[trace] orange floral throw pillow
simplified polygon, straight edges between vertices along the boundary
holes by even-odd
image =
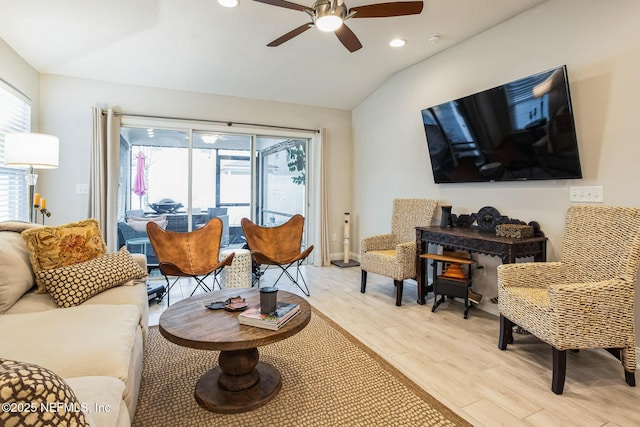
[[[59,226],[42,227],[25,230],[21,234],[29,250],[31,263],[34,273],[39,271],[59,268],[91,260],[106,254],[106,245],[101,233],[98,220],[94,219],[88,219]],[[36,274],[37,293],[46,293],[46,286]]]

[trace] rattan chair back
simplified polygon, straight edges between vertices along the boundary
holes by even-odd
[[[590,282],[619,278],[634,282],[640,261],[640,210],[635,208],[600,206],[573,206],[568,209],[565,224],[565,233],[562,249],[562,262],[567,268],[567,281],[573,283]]]

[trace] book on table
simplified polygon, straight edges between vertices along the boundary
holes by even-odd
[[[260,313],[260,306],[256,305],[248,308],[239,314],[238,319],[240,324],[273,330],[277,330],[285,324],[292,318],[300,312],[300,306],[297,304],[293,304],[280,301],[279,300],[276,311],[268,314],[264,314]]]

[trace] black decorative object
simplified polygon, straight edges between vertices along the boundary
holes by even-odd
[[[502,222],[502,217],[499,211],[492,207],[488,206],[482,208],[478,211],[476,220],[479,230],[485,232],[495,232],[496,225]]]
[[[533,236],[544,236],[544,233],[542,233],[538,222],[534,221],[527,223],[518,219],[513,219],[503,215],[495,208],[490,206],[486,206],[480,209],[477,213],[457,215],[450,213],[447,222],[444,222],[445,213],[444,210],[446,204],[443,208],[443,218],[439,227],[445,228],[448,226],[442,224],[449,224],[448,227],[472,227],[475,222],[477,225],[477,230],[481,232],[495,233],[497,225],[504,224],[509,224],[528,225],[533,227]]]
[[[441,221],[440,226],[444,228],[453,226],[451,214],[452,206],[450,205],[442,205],[441,208]]]
[[[461,227],[470,227],[476,220],[477,215],[475,213],[470,215],[468,214],[462,214],[458,216],[457,217],[456,226]]]
[[[184,205],[181,203],[177,203],[171,199],[163,199],[158,202],[150,204],[150,208],[154,210],[157,214],[162,214],[173,213]]]

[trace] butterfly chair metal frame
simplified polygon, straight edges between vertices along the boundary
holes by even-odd
[[[271,266],[278,266],[282,271],[273,285],[274,287],[282,276],[286,275],[306,296],[311,296],[303,275],[300,271],[300,266],[313,250],[314,246],[310,246],[301,252],[304,224],[304,219],[302,215],[296,214],[285,223],[275,227],[266,227],[260,226],[245,218],[241,220],[242,229],[254,262],[257,266],[266,265],[265,271]],[[295,279],[288,270],[293,265],[296,269]],[[264,271],[257,275],[259,285],[259,280]]]
[[[150,241],[158,258],[159,268],[167,283],[166,297],[168,306],[170,302],[169,294],[173,286],[183,277],[195,278],[196,286],[191,293],[191,297],[199,287],[205,292],[215,289],[216,282],[221,289],[217,277],[218,273],[226,266],[231,265],[235,252],[220,261],[219,256],[223,225],[222,221],[218,218],[213,218],[202,227],[189,232],[176,232],[164,230],[152,221],[147,224],[147,232]],[[209,288],[204,280],[213,273],[213,287]],[[176,277],[172,284],[169,280],[169,276]]]

